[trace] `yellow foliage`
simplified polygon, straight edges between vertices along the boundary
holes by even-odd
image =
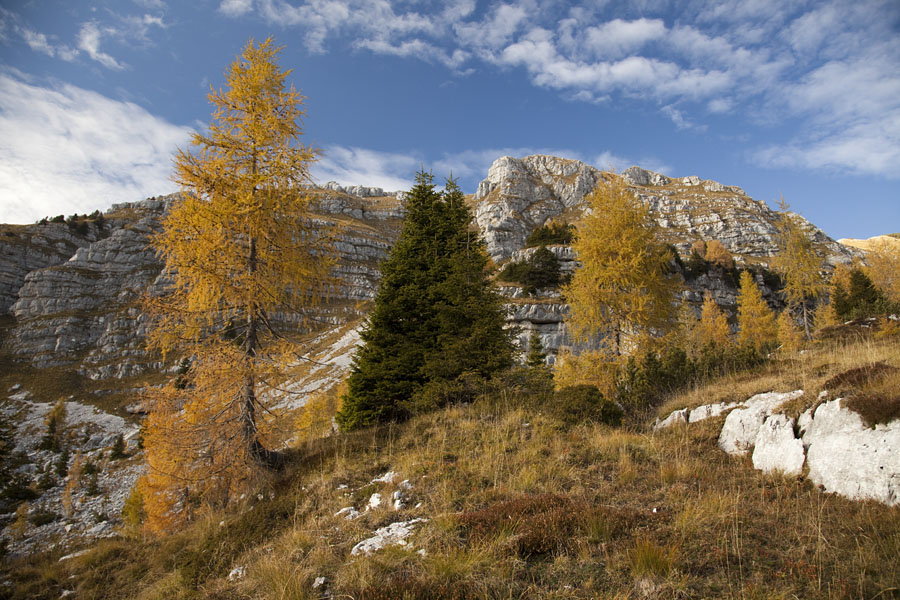
[[[826,303],[821,303],[816,309],[813,316],[813,323],[816,329],[837,325],[839,323],[839,319],[837,315],[832,302],[828,302]]]
[[[604,337],[611,353],[615,355],[627,354],[635,345],[631,340],[649,337],[650,333],[662,333],[672,325],[674,312],[673,295],[677,284],[665,274],[672,254],[658,240],[656,223],[651,219],[649,211],[631,191],[620,177],[612,176],[609,181],[601,182],[586,199],[590,210],[581,221],[573,247],[582,265],[562,292],[572,306],[569,325],[576,338],[581,340],[598,333]]]
[[[84,460],[82,453],[79,449],[73,458],[72,465],[68,468],[67,480],[62,493],[61,502],[64,512],[67,517],[71,517],[74,512],[74,494],[81,484],[81,479],[83,474]]]
[[[341,407],[341,400],[347,392],[347,384],[344,382],[327,390],[313,395],[303,407],[297,419],[296,426],[299,440],[311,440],[327,436],[333,431],[333,419]]]
[[[554,369],[554,382],[557,389],[575,385],[585,384],[596,385],[606,397],[612,397],[614,392],[617,372],[623,358],[604,351],[585,351],[577,355],[567,351],[563,351],[558,354]]]
[[[866,257],[867,266],[865,271],[875,286],[882,290],[889,299],[896,303],[900,303],[900,247],[895,246],[890,247],[882,241],[882,244],[871,250]]]
[[[791,315],[787,308],[777,317],[777,337],[782,349],[788,352],[794,352],[798,350],[802,347],[804,336]]]
[[[776,341],[777,337],[775,318],[774,314],[763,298],[754,278],[749,271],[743,270],[740,277],[740,290],[738,298],[738,314],[739,332],[738,339],[739,343],[752,345],[758,350],[771,343]]]
[[[724,269],[730,269],[734,267],[734,261],[731,253],[726,249],[722,243],[717,240],[711,240],[706,245],[705,260],[718,266]]]
[[[194,154],[180,149],[175,160],[175,179],[186,192],[163,219],[162,230],[151,241],[165,265],[171,285],[165,294],[146,301],[154,319],[149,349],[191,358],[190,369],[168,385],[146,393],[151,407],[144,442],[149,470],[141,485],[150,531],[164,531],[190,515],[191,505],[200,501],[224,505],[254,477],[255,470],[273,468],[280,457],[267,449],[276,407],[288,392],[286,368],[298,355],[289,328],[272,319],[278,313],[302,314],[328,294],[333,263],[333,232],[313,221],[306,186],[311,183],[309,170],[317,151],[300,143],[303,97],[285,82],[289,72],[280,70],[275,60],[280,49],[269,39],[258,45],[251,39],[238,59],[227,68],[225,87],[208,95],[215,108],[208,134],[193,134]]]
[[[877,339],[887,339],[900,338],[900,321],[894,320],[883,316],[879,321],[879,329],[874,336]]]
[[[712,297],[711,293],[707,290],[704,297],[704,302],[702,306],[701,319],[698,327],[699,341],[703,344],[714,344],[718,346],[724,346],[730,344],[730,330],[725,316]]]
[[[784,282],[783,294],[789,307],[801,309],[803,322],[807,337],[809,337],[809,317],[806,302],[814,300],[825,293],[826,285],[821,275],[823,260],[816,253],[811,241],[807,235],[806,229],[799,215],[789,212],[789,206],[782,197],[779,203],[779,217],[777,225],[779,251],[773,259],[772,265],[781,276]]]
[[[706,257],[706,242],[701,239],[693,242],[691,246],[691,252],[696,254],[701,257]]]

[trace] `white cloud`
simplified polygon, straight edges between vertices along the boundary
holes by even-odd
[[[663,38],[667,30],[662,20],[642,18],[634,21],[627,21],[616,19],[587,29],[586,36],[586,43],[597,55],[605,57],[618,57],[637,50],[649,42]]]
[[[160,10],[164,10],[166,7],[166,3],[162,0],[134,0],[136,4],[145,8],[149,9]]]
[[[253,0],[222,0],[219,6],[218,10],[229,17],[239,17],[245,15],[253,9]]]
[[[0,222],[32,222],[45,216],[89,212],[109,206],[113,202],[132,201],[173,191],[177,188],[169,179],[172,157],[177,146],[185,147],[191,130],[170,124],[132,103],[118,101],[71,85],[39,86],[8,71],[0,73],[0,198]]]
[[[422,164],[420,160],[408,154],[384,152],[354,147],[330,146],[310,170],[316,183],[322,184],[332,180],[344,185],[362,185],[380,187],[387,191],[409,190],[414,180],[414,174]]]
[[[298,28],[309,50],[324,53],[329,42],[337,41],[375,53],[441,63],[458,75],[482,66],[524,70],[534,85],[558,91],[566,99],[585,102],[636,101],[652,104],[679,129],[704,130],[709,115],[740,115],[765,128],[789,124],[796,137],[749,152],[762,164],[791,164],[799,168],[845,169],[893,177],[896,168],[887,165],[900,147],[900,135],[897,131],[900,69],[900,38],[895,34],[900,10],[897,0],[818,0],[725,0],[684,4],[674,21],[669,1],[634,0],[625,17],[609,19],[610,7],[603,1],[568,3],[527,0],[497,0],[478,10],[474,0],[433,3],[393,0],[309,0],[300,4],[283,0],[222,0],[219,10],[234,17],[255,13],[272,25]]]
[[[48,41],[46,35],[26,29],[21,30],[23,38],[31,49],[45,54],[52,57],[55,55],[55,49]]]
[[[111,33],[109,30],[101,31],[96,21],[83,23],[78,35],[78,48],[87,53],[89,57],[106,67],[115,70],[120,70],[125,68],[124,64],[119,62],[110,55],[100,51],[100,44],[102,36],[106,33]]]
[[[516,5],[502,4],[495,7],[490,18],[482,21],[459,22],[453,26],[460,44],[464,46],[471,46],[477,48],[486,48],[494,50],[501,48],[519,30],[520,26],[526,19],[528,13],[525,7]]]

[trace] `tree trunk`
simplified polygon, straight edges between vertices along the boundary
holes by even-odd
[[[807,340],[811,340],[812,338],[810,331],[809,324],[807,304],[805,300],[802,303],[802,311],[803,321],[805,334]]]
[[[251,305],[247,312],[247,328],[246,337],[243,345],[245,365],[247,369],[242,387],[241,410],[240,415],[242,438],[249,457],[254,464],[271,470],[275,470],[283,466],[284,458],[282,453],[268,450],[259,441],[256,420],[256,408],[257,400],[255,386],[255,376],[252,368],[257,354],[259,325],[260,320],[257,308]],[[255,273],[257,266],[256,239],[251,237],[248,269],[251,274]]]

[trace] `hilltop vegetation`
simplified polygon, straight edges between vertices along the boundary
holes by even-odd
[[[896,575],[900,570],[900,512],[895,508],[823,494],[807,482],[755,472],[748,459],[729,457],[715,446],[723,417],[650,434],[642,421],[621,429],[589,419],[573,424],[551,399],[553,392],[541,371],[519,370],[476,390],[475,400],[412,418],[408,422],[310,441],[292,451],[286,472],[227,511],[208,510],[191,526],[166,538],[145,538],[133,530],[96,546],[85,554],[59,562],[61,551],[10,563],[14,598],[58,597],[63,590],[75,590],[78,598],[320,598],[326,593],[357,598],[592,598],[596,597],[847,598],[897,597]],[[895,339],[875,339],[864,329],[850,327],[836,340],[816,343],[803,354],[784,354],[755,369],[737,371],[669,397],[661,412],[707,402],[743,399],[762,390],[803,388],[806,393],[792,407],[799,414],[826,384],[837,392],[897,388],[897,376],[856,376],[851,386],[839,383],[852,368],[883,362],[900,368]],[[419,518],[407,543],[366,555],[350,555],[356,544],[387,524]],[[361,515],[351,520],[335,513],[351,505]],[[365,511],[375,492],[384,502]],[[396,491],[403,505],[396,510],[391,502]],[[324,587],[313,587],[318,577],[325,577]]]

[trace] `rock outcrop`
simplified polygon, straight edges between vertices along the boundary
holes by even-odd
[[[26,357],[37,367],[73,366],[82,374],[94,379],[122,378],[161,368],[157,359],[147,355],[144,347],[147,319],[140,311],[138,301],[146,290],[162,289],[165,285],[161,264],[149,244],[150,236],[160,230],[160,219],[177,195],[113,206],[108,222],[118,215],[119,226],[109,225],[108,236],[77,247],[67,260],[28,273],[10,310],[16,321],[9,343],[10,349],[19,356]],[[374,298],[379,277],[378,264],[385,256],[398,233],[403,213],[403,203],[394,196],[381,194],[373,202],[341,191],[316,194],[315,205],[317,224],[324,229],[336,229],[335,247],[341,257],[335,269],[336,285],[327,301],[314,313],[315,321],[338,325],[362,316],[357,304]],[[286,320],[295,319],[290,315],[280,315]]]
[[[165,285],[159,277],[161,266],[148,245],[148,237],[157,227],[170,197],[114,206],[107,214],[106,231],[91,228],[81,237],[63,223],[30,226],[0,240],[0,313],[6,305],[16,320],[8,344],[12,351],[39,366],[75,365],[80,372],[94,379],[124,377],[160,367],[142,348],[146,324],[134,301],[147,289]],[[526,260],[536,249],[523,247],[530,231],[550,221],[577,222],[585,209],[584,198],[606,174],[580,161],[540,155],[522,158],[502,157],[494,162],[472,200],[474,218],[493,259],[501,265],[508,260]],[[622,174],[633,190],[650,208],[671,243],[684,254],[695,239],[719,239],[739,261],[764,259],[775,252],[775,215],[765,204],[747,197],[741,188],[695,177],[672,178],[633,166]],[[320,226],[339,228],[336,245],[341,257],[335,272],[339,279],[331,298],[313,315],[317,321],[339,326],[364,316],[364,302],[373,299],[379,278],[378,265],[398,235],[404,212],[403,193],[362,186],[343,187],[331,181],[313,195]],[[510,298],[511,324],[520,327],[523,348],[532,332],[537,332],[551,357],[560,347],[569,344],[564,323],[568,309],[555,289],[539,290],[530,298],[516,285],[504,285],[503,292]],[[681,300],[698,308],[707,289],[726,312],[734,312],[737,284],[713,269],[690,280]],[[854,254],[809,224],[808,233],[821,255],[832,263],[848,262]],[[567,245],[550,246],[564,275],[575,271],[578,261]],[[759,280],[767,300],[777,307],[778,297]]]
[[[6,314],[18,298],[19,291],[25,282],[26,275],[33,271],[60,264],[68,260],[78,248],[85,247],[97,240],[102,233],[93,225],[87,227],[83,235],[64,223],[49,222],[23,226],[4,226],[0,238],[0,315]]]
[[[492,258],[499,263],[524,260],[534,249],[523,249],[528,233],[551,220],[575,224],[586,210],[585,197],[608,174],[579,161],[541,155],[519,158],[504,156],[495,161],[473,197],[475,219]],[[634,166],[625,170],[622,175],[634,193],[647,205],[663,232],[665,241],[674,245],[686,257],[695,240],[718,240],[733,254],[738,263],[765,261],[777,252],[776,231],[777,214],[764,203],[748,197],[742,188],[695,177],[672,178]],[[530,303],[519,289],[509,286],[503,291],[513,299],[511,321],[523,331],[520,339],[525,341],[534,330],[540,334],[543,347],[552,357],[561,346],[570,344],[562,321],[569,308],[553,299],[559,295],[545,289],[538,292],[539,306]],[[707,289],[726,313],[735,314],[738,282],[728,280],[721,271],[712,270],[687,282],[681,300],[698,308]],[[858,252],[837,243],[804,219],[803,226],[826,265],[849,263]],[[566,245],[549,247],[559,259],[561,272],[570,273],[577,267],[576,257]],[[757,278],[764,296],[772,306],[781,307],[781,300],[762,278]]]
[[[868,428],[858,414],[845,407],[841,398],[823,402],[813,409],[807,410],[796,420],[777,411],[787,402],[803,395],[801,390],[793,392],[759,394],[742,403],[716,404],[675,411],[655,425],[657,431],[682,423],[691,423],[729,411],[721,430],[718,445],[724,451],[737,456],[752,452],[751,458],[754,468],[767,473],[779,473],[792,476],[806,476],[814,485],[821,486],[825,491],[856,500],[874,500],[890,505],[900,505],[900,419]],[[824,401],[828,394],[823,392],[817,400]]]

